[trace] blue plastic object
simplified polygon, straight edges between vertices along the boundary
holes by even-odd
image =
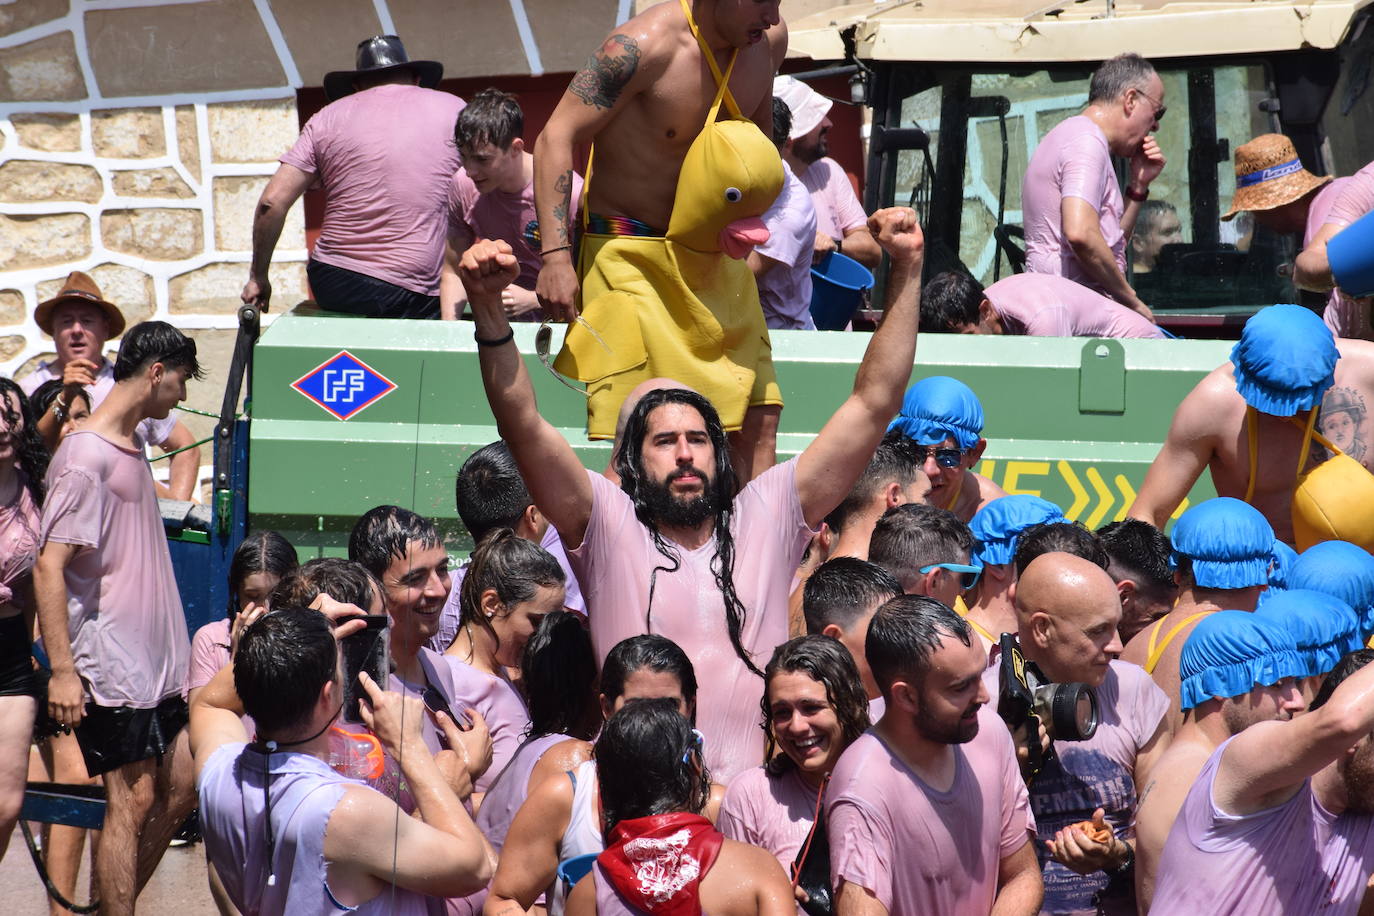
[[[569,891],[584,877],[589,873],[597,858],[598,853],[589,853],[564,860],[558,866],[557,875],[565,890]]]
[[[832,251],[812,268],[813,291],[810,309],[814,323],[819,330],[843,330],[860,304],[863,290],[872,288],[874,280],[871,272],[860,263],[839,252]]]
[[[1374,294],[1374,211],[1362,217],[1331,238],[1327,246],[1328,260],[1335,283],[1346,295],[1357,298]]]

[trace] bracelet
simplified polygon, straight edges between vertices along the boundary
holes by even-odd
[[[1137,202],[1145,202],[1149,197],[1149,192],[1148,187],[1142,191],[1138,191],[1132,186],[1128,184],[1125,190],[1126,196],[1130,199]]]
[[[540,255],[542,257],[548,256],[548,255],[563,251],[569,251],[573,248],[571,244],[567,244],[548,250],[541,250]]]
[[[495,339],[485,339],[479,336],[474,331],[474,339],[479,347],[496,347],[501,346],[509,342],[513,339],[514,335],[513,327],[508,327],[508,332],[504,335]]]

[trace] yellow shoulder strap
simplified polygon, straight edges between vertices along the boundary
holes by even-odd
[[[728,87],[728,82],[739,52],[738,47],[733,51],[730,62],[724,75],[715,60],[714,54],[703,38],[692,14],[690,0],[679,0],[690,29],[698,42],[699,46],[717,84],[717,93],[706,123],[711,123],[715,121],[723,97],[727,109],[734,119],[746,120]]]
[[[999,641],[998,637],[993,636],[989,631],[970,617],[966,616],[964,621],[979,634],[988,640],[994,646],[998,645]]]
[[[1317,419],[1318,407],[1314,406],[1309,412],[1306,422],[1300,421],[1295,417],[1286,418],[1294,425],[1304,430],[1304,438],[1300,451],[1296,476],[1301,477],[1309,455],[1310,443],[1314,438],[1329,451],[1335,454],[1343,454],[1342,450],[1333,444],[1314,428]]]
[[[1244,500],[1247,504],[1251,503],[1256,486],[1258,459],[1258,442],[1257,413],[1255,408],[1247,405],[1245,422],[1247,435],[1249,471],[1247,488]]]
[[[1158,646],[1154,646],[1154,638],[1163,622],[1157,624],[1149,645],[1150,650],[1144,667],[1147,672],[1152,674],[1173,639],[1186,627],[1199,619],[1215,612],[1211,611],[1203,611],[1188,616],[1168,631],[1163,640]]]

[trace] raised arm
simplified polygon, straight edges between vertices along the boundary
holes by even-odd
[[[916,348],[924,242],[914,211],[908,208],[891,208],[879,211],[869,218],[869,227],[891,259],[888,277],[887,306],[882,323],[873,335],[856,374],[853,391],[799,458],[795,478],[806,522],[814,528],[840,502],[867,465],[888,424],[898,410],[912,370]]]
[[[1161,530],[1208,465],[1215,451],[1215,413],[1208,408],[1209,394],[1200,385],[1184,399],[1175,413],[1165,442],[1149,469],[1138,494],[1127,513],[1130,517],[1147,521]]]
[[[534,183],[536,210],[541,234],[542,262],[536,289],[540,302],[551,317],[570,320],[576,316],[578,284],[572,253],[574,203],[572,199],[575,148],[589,144],[651,80],[645,76],[645,51],[657,44],[647,29],[632,27],[638,18],[611,34],[575,75],[537,140],[534,151]]]
[[[294,166],[282,163],[263,191],[255,209],[252,232],[253,252],[249,279],[241,294],[242,302],[256,305],[261,311],[266,311],[270,302],[271,288],[268,277],[272,257],[290,208],[310,186],[316,176]]]
[[[518,262],[505,242],[480,240],[461,256],[459,271],[473,314],[483,384],[502,439],[507,443],[536,506],[547,517],[570,548],[580,547],[592,509],[592,487],[580,460],[564,437],[540,414],[531,380],[512,338],[513,333],[502,303],[502,290],[518,276]]]
[[[1221,759],[1213,789],[1213,798],[1218,807],[1229,814],[1245,815],[1281,804],[1301,788],[1303,781],[1338,759],[1374,729],[1374,665],[1366,665],[1341,682],[1324,705],[1290,720],[1258,723],[1232,739]]]

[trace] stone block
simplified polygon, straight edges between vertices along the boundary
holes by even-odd
[[[178,198],[185,199],[194,197],[195,193],[171,166],[151,169],[116,171],[112,173],[112,186],[116,194],[127,197]]]
[[[299,134],[299,118],[294,97],[280,99],[220,103],[207,106],[208,129],[212,161],[240,163],[251,162],[274,162],[294,144]]]
[[[37,215],[0,215],[0,271],[24,269],[65,263],[86,257],[91,251],[91,230],[89,218],[80,212]]]
[[[242,303],[239,296],[248,278],[249,265],[245,263],[214,263],[171,278],[169,282],[169,311],[173,314],[234,314]],[[288,262],[274,265],[269,269],[269,278],[272,285],[272,311],[277,312],[283,311],[307,297],[307,282],[304,262]]]
[[[0,327],[22,324],[25,319],[27,311],[23,295],[20,291],[12,289],[0,290]]]
[[[257,202],[269,179],[267,176],[236,176],[214,178],[212,195],[216,248],[225,251],[252,251],[252,224]],[[282,249],[297,249],[305,247],[303,207],[299,202],[289,210],[277,248]]]
[[[328,13],[323,15],[321,0],[306,3],[301,0],[268,0],[272,13],[283,36],[305,86],[318,87],[322,85],[323,77],[329,71],[351,68],[355,46],[362,36],[375,35],[383,32],[373,0],[327,0]]]
[[[182,163],[195,180],[201,180],[201,160],[197,120],[193,106],[177,106],[175,114],[178,154]]]
[[[32,26],[52,21],[64,15],[68,9],[68,0],[23,0],[23,2],[0,6],[0,36],[10,35]]]
[[[73,152],[81,150],[81,128],[79,116],[75,114],[53,113],[18,113],[10,115],[10,121],[17,133],[20,145],[32,149],[55,152]]]
[[[68,30],[17,46],[0,50],[0,102],[49,101],[72,101],[86,98],[88,94],[83,75],[76,55],[73,34]]]
[[[99,157],[121,159],[149,158],[164,155],[166,151],[166,141],[161,109],[156,108],[132,108],[128,109],[109,109],[94,111],[91,115],[92,138],[95,155]]]
[[[6,362],[12,359],[22,352],[26,343],[26,338],[21,335],[6,335],[0,337],[0,362]]]
[[[106,247],[115,251],[156,260],[178,260],[194,256],[203,250],[202,220],[200,211],[194,209],[143,208],[105,211],[100,217],[101,236]]]
[[[129,325],[151,318],[155,309],[155,296],[152,278],[147,274],[134,268],[107,262],[86,272],[95,280],[105,298],[119,307]],[[64,277],[41,282],[36,287],[37,300],[41,302],[57,294],[60,290],[64,281]]]
[[[55,163],[31,160],[11,160],[0,165],[0,201],[15,202],[78,201],[95,204],[102,198],[103,182],[99,173],[92,167],[86,165]]]

